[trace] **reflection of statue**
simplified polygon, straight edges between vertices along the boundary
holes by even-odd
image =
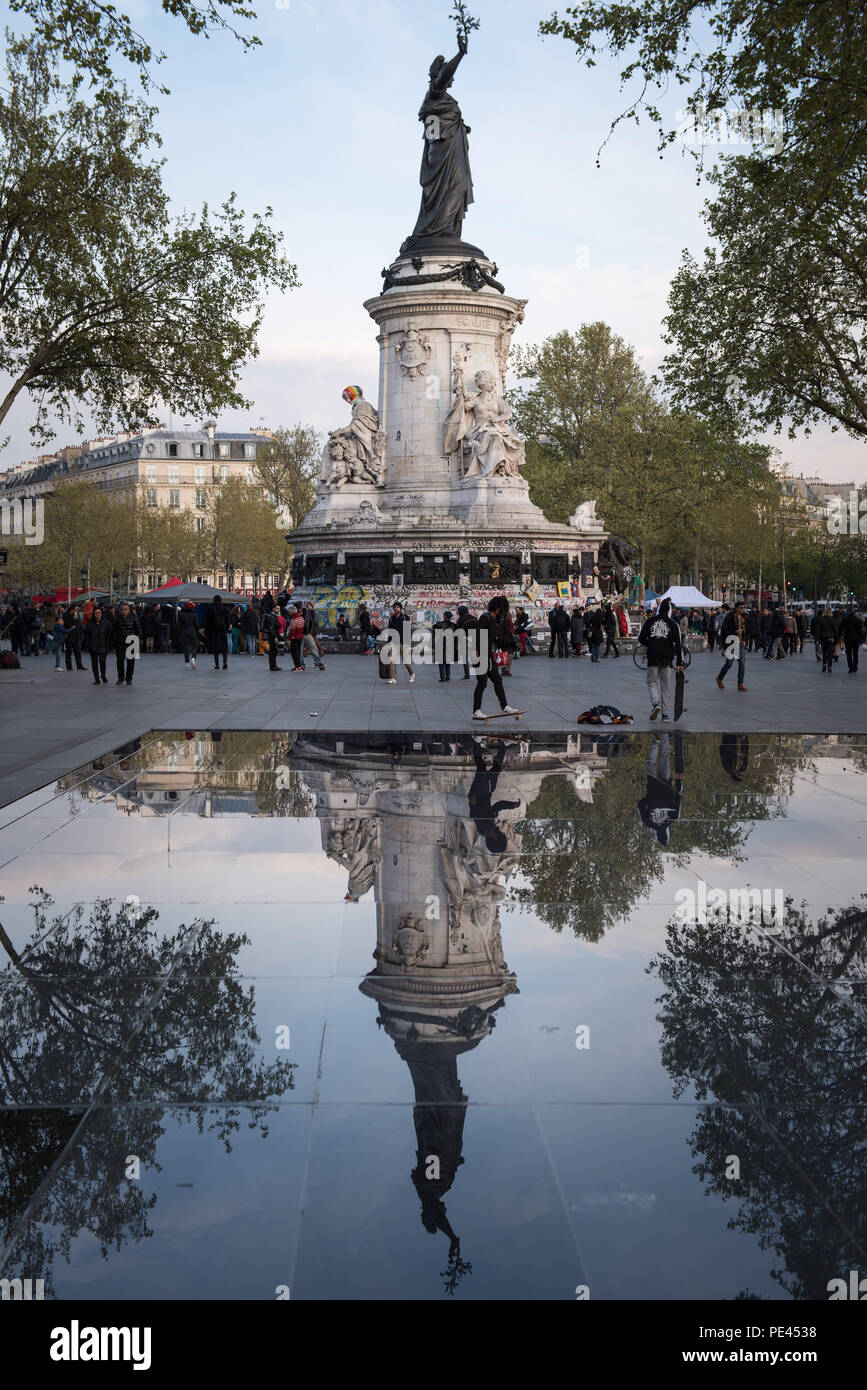
[[[355,901],[369,891],[373,884],[376,866],[380,858],[378,818],[373,817],[337,818],[331,828],[326,852],[349,871],[346,900]]]
[[[413,966],[423,964],[429,945],[427,936],[414,914],[410,913],[400,920],[400,926],[394,937],[393,948],[404,964]]]
[[[343,391],[343,399],[352,404],[352,418],[350,424],[330,433],[328,443],[328,452],[332,469],[324,478],[325,486],[337,490],[347,483],[359,483],[380,487],[384,485],[384,456],[385,437],[379,426],[378,411],[364,398],[360,387],[350,386]]]
[[[477,393],[465,395],[462,370],[456,367],[454,375],[455,402],[446,421],[445,450],[447,454],[456,453],[463,445],[463,453],[469,460],[463,479],[517,476],[519,468],[525,463],[523,442],[511,423],[512,409],[497,392],[494,374],[485,370],[475,374]]]
[[[422,194],[421,208],[412,235],[401,246],[402,254],[414,249],[423,249],[423,241],[416,247],[418,239],[445,237],[459,241],[466,211],[473,198],[467,139],[469,128],[464,124],[458,103],[448,93],[458,66],[467,49],[465,36],[460,35],[458,41],[459,52],[448,62],[443,55],[437,55],[429,70],[429,88],[419,112],[419,120],[424,123],[424,147],[420,175]]]
[[[415,327],[409,327],[395,348],[395,352],[402,369],[404,376],[414,379],[422,374],[426,368],[431,355],[431,345],[427,338],[423,337]]]
[[[498,742],[490,770],[477,746],[472,747],[477,771],[468,793],[469,820],[450,819],[446,828],[445,843],[441,849],[443,873],[449,893],[449,923],[451,944],[458,949],[466,949],[466,934],[469,927],[475,928],[487,943],[492,965],[503,966],[497,908],[507,892],[502,881],[519,862],[520,838],[511,823],[503,819],[503,812],[520,808],[521,801],[492,801],[505,757],[505,745]]]

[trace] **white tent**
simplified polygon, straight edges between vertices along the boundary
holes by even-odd
[[[699,608],[716,608],[721,606],[720,602],[711,599],[702,594],[698,588],[691,586],[672,586],[655,601],[657,608],[664,598],[668,598],[672,606],[680,609]]]

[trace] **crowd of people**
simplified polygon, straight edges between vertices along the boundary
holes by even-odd
[[[313,602],[294,601],[286,590],[274,595],[270,591],[243,604],[224,603],[218,595],[209,603],[60,603],[4,600],[0,606],[0,638],[6,638],[16,659],[54,655],[56,671],[85,671],[88,657],[94,684],[108,684],[108,657],[116,659],[117,685],[131,685],[140,655],[181,652],[186,666],[193,670],[203,649],[212,656],[215,670],[228,670],[228,655],[268,657],[270,671],[279,671],[278,655],[289,652],[293,672],[304,672],[308,655],[318,670],[325,670],[319,615]],[[754,652],[770,662],[797,656],[811,641],[823,674],[831,674],[844,652],[850,674],[858,672],[859,652],[867,634],[864,617],[855,607],[749,607],[742,601],[710,609],[673,610],[667,598],[646,618],[637,633],[638,644],[645,648],[652,717],[671,718],[672,678],[682,666],[685,641],[690,635],[724,658],[715,684],[723,691],[729,670],[737,663],[737,689],[746,693],[746,656]],[[433,623],[434,637],[463,632],[468,644],[460,658],[449,660],[450,645],[440,643],[439,681],[450,682],[453,668],[463,666],[463,680],[476,680],[472,713],[480,719],[483,694],[490,683],[503,713],[515,713],[506,698],[504,684],[516,659],[543,654],[537,646],[540,624],[519,604],[513,612],[507,596],[496,596],[478,616],[462,603]],[[558,600],[547,614],[549,660],[589,656],[591,663],[622,655],[619,644],[633,632],[628,613],[616,601],[567,607]],[[416,680],[411,658],[412,621],[398,600],[385,618],[362,601],[352,621],[344,609],[337,613],[333,636],[341,646],[354,641],[357,626],[362,656],[374,656],[387,636],[396,636],[410,684]],[[380,660],[380,675],[390,686],[397,683],[396,662]],[[473,661],[470,635],[487,656],[481,665]]]

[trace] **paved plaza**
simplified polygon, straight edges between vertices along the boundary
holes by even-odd
[[[157,655],[141,658],[132,688],[115,686],[111,665],[108,685],[95,689],[89,671],[55,674],[50,657],[26,658],[20,671],[0,672],[2,805],[36,788],[62,773],[151,729],[302,730],[377,732],[457,732],[471,727],[473,681],[464,681],[457,667],[448,683],[440,684],[436,666],[419,666],[413,686],[402,669],[393,688],[378,679],[376,660],[355,654],[328,656],[324,673],[309,667],[303,676],[293,673],[285,657],[279,674],[270,673],[266,658],[230,657],[228,671],[215,672],[210,657],[202,656],[195,671],[187,670],[179,655]],[[721,663],[717,653],[696,653],[688,673],[685,714],[678,727],[689,732],[867,732],[867,668],[850,677],[842,657],[831,677],[823,676],[810,646],[802,654],[772,663],[751,655],[747,662],[747,693],[738,693],[734,667],[721,693],[714,683]],[[492,730],[524,729],[537,732],[574,731],[578,714],[597,703],[611,704],[634,717],[635,730],[652,729],[645,676],[626,654],[592,665],[588,657],[551,660],[544,654],[516,661],[512,678],[505,682],[510,704],[527,712],[519,726],[507,720],[490,726]],[[493,712],[497,702],[489,687],[483,705]]]

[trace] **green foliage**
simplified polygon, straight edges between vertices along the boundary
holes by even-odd
[[[165,55],[154,51],[145,38],[136,31],[128,15],[113,4],[88,0],[10,0],[9,11],[27,16],[32,21],[34,34],[45,48],[81,73],[87,72],[92,83],[108,87],[114,83],[111,60],[117,53],[138,69],[143,87],[148,88],[153,85],[149,66],[162,62]],[[245,48],[260,44],[260,39],[237,31],[233,21],[255,19],[255,12],[240,0],[208,0],[203,7],[190,0],[162,0],[163,11],[183,21],[190,33],[207,37],[221,29],[232,33]]]
[[[159,162],[149,157],[153,111],[114,87],[88,102],[79,97],[77,84],[61,82],[44,47],[34,42],[10,52],[8,88],[0,93],[0,368],[11,384],[0,406],[0,422],[23,392],[38,402],[37,420],[31,432],[38,441],[52,438],[43,409],[83,432],[85,406],[98,430],[133,429],[152,418],[157,402],[181,415],[200,416],[249,405],[237,385],[241,369],[255,354],[265,292],[295,286],[297,273],[280,252],[281,237],[270,226],[270,210],[253,216],[249,225],[231,195],[220,208],[171,220]]]

